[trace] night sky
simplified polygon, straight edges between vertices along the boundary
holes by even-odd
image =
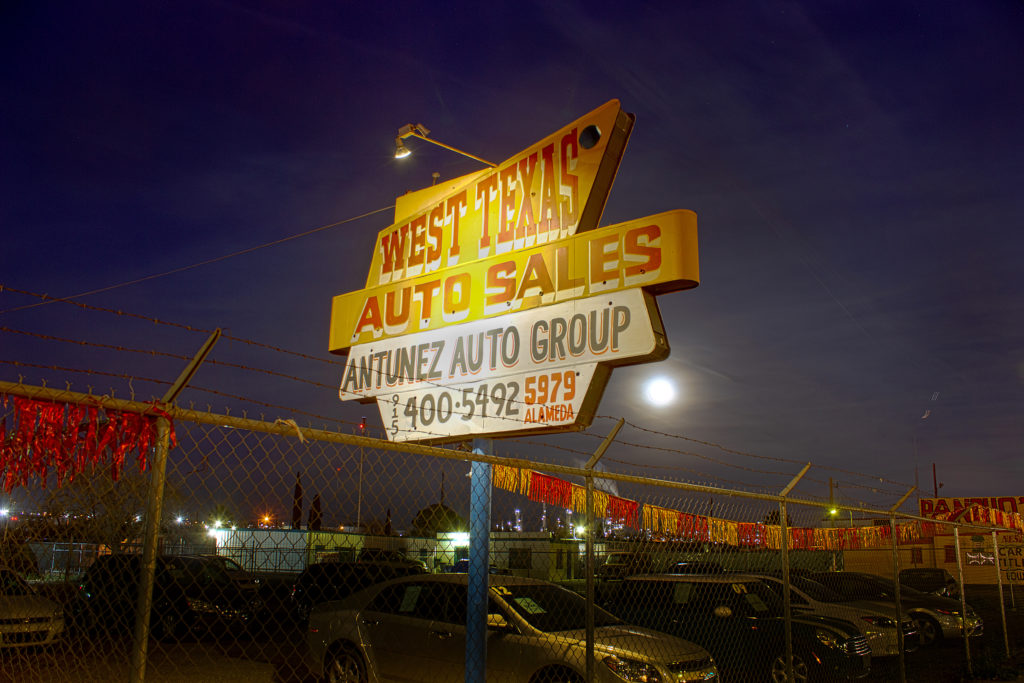
[[[406,123],[423,123],[435,138],[498,163],[613,98],[637,119],[602,221],[607,225],[672,209],[692,209],[699,217],[701,286],[659,298],[673,350],[667,362],[616,370],[598,413],[716,446],[625,428],[607,467],[674,477],[779,490],[789,478],[757,471],[797,472],[800,462],[873,474],[874,481],[820,468],[802,493],[821,496],[826,478],[884,487],[846,492],[847,499],[888,506],[919,470],[922,489],[930,496],[932,462],[948,496],[1024,495],[1024,190],[1024,5],[1018,2],[385,3],[182,2],[6,3],[0,11],[0,226],[0,284],[62,298],[212,262],[79,298],[79,302],[208,329],[325,359],[331,296],[363,287],[377,231],[392,223],[389,210],[250,253],[221,257],[388,207],[404,192],[480,169],[479,163],[413,139],[409,159],[392,159],[396,131]],[[0,293],[0,377],[103,392],[126,384],[118,378],[11,365],[13,361],[173,380],[184,361],[104,351],[9,331],[192,355],[206,335],[56,303],[27,309],[35,297]],[[375,408],[338,402],[339,367],[224,340],[211,358],[306,378],[317,386],[219,367],[203,368],[194,384],[296,410],[250,408],[251,416],[380,420]],[[676,382],[681,399],[661,409],[643,403],[642,383],[661,374]],[[587,435],[530,438],[590,452],[614,423],[600,417]],[[498,451],[580,465],[574,455],[509,440]],[[189,389],[180,401],[221,410],[233,400]],[[131,386],[144,401],[166,389],[140,380]]]

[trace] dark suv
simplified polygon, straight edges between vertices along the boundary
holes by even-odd
[[[737,574],[698,575],[662,574],[626,578],[618,587],[617,595],[606,602],[604,607],[626,621],[670,634],[701,645],[712,654],[724,680],[786,681],[784,620],[782,602],[769,587],[755,577]],[[844,620],[806,615],[792,618],[793,669],[798,681],[864,677],[869,674],[871,658],[869,645],[856,626]]]
[[[258,612],[263,610],[263,602],[251,591],[240,588],[218,564],[202,557],[161,556],[156,558],[151,614],[151,633],[156,638],[169,639],[183,636],[191,632],[218,626],[245,624]],[[77,594],[70,607],[74,625],[91,630],[129,631],[133,628],[136,605],[140,584],[141,556],[136,554],[100,555],[82,577]]]
[[[299,622],[307,621],[312,607],[321,603],[342,599],[359,590],[380,582],[404,576],[427,573],[419,565],[383,562],[379,563],[364,561],[362,562],[323,562],[310,565],[300,575],[293,585],[291,596],[292,613]]]
[[[597,568],[595,574],[599,580],[618,580],[634,574],[645,574],[653,571],[653,562],[650,554],[643,552],[634,552],[619,551],[609,553],[604,563]]]

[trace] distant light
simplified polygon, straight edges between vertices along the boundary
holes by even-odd
[[[829,511],[831,515],[835,515],[838,514],[838,509],[834,507],[829,510]]]
[[[575,531],[577,536],[583,536],[586,530],[586,526],[576,526]]]
[[[218,528],[222,525],[222,521],[218,519],[216,520],[214,520],[213,524],[214,528]]]
[[[9,509],[7,508],[3,508],[1,509],[0,510],[0,517],[7,517],[9,514]]]
[[[176,521],[178,524],[182,524],[184,522],[184,518],[182,516],[178,516],[176,519]]]
[[[644,397],[647,402],[653,406],[662,407],[668,405],[674,401],[676,397],[676,389],[673,383],[669,380],[663,377],[658,377],[650,380],[644,385]]]

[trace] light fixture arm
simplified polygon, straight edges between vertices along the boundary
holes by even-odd
[[[401,140],[410,137],[415,137],[472,159],[493,168],[497,168],[497,165],[482,158],[436,140],[428,137],[430,130],[421,124],[407,124],[399,129],[396,143]]]

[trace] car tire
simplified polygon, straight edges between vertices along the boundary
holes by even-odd
[[[921,615],[915,615],[914,620],[918,635],[918,642],[920,647],[927,647],[935,645],[941,641],[943,636],[941,627],[937,622],[929,617]]]
[[[346,646],[333,649],[326,657],[324,667],[324,682],[329,683],[367,683],[367,675],[365,663],[361,655],[354,647]]]
[[[786,662],[785,653],[780,653],[777,657],[773,659],[770,668],[770,675],[769,680],[773,683],[787,683]],[[793,666],[794,680],[798,683],[805,683],[811,679],[811,673],[806,661],[799,653],[793,653]]]

